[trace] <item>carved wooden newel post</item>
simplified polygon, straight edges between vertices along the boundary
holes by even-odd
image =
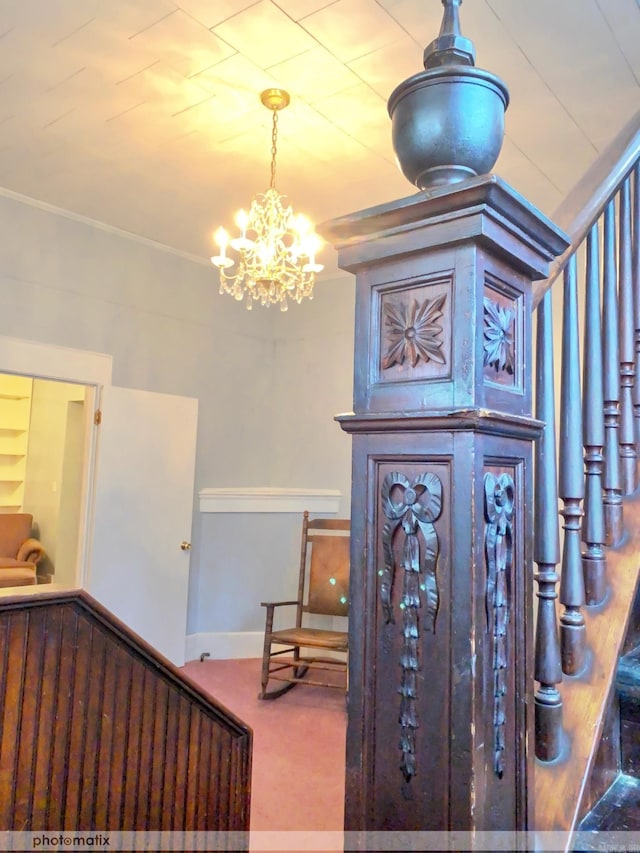
[[[346,792],[346,830],[520,830],[529,827],[528,764],[533,759],[532,532],[532,447],[541,425],[531,417],[531,280],[546,277],[549,263],[569,242],[549,221],[497,177],[482,175],[325,223],[323,232],[339,250],[339,266],[356,274],[356,309],[354,413],[338,417],[342,428],[353,435],[352,537],[349,710]]]
[[[334,221],[326,229],[339,249],[340,266],[357,274],[354,414],[339,417],[342,427],[353,435],[352,550],[350,624],[350,673],[346,829],[440,830],[455,829],[525,829],[528,825],[527,767],[529,734],[532,724],[532,445],[540,426],[531,417],[531,279],[545,277],[549,262],[566,244],[553,226],[496,177],[483,177],[436,191],[431,198],[419,195]]]

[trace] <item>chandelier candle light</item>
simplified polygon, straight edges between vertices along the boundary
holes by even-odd
[[[316,262],[316,255],[322,244],[309,219],[302,215],[295,215],[291,207],[284,204],[284,198],[275,187],[278,111],[289,105],[290,97],[286,91],[272,87],[262,92],[260,98],[263,105],[273,112],[271,176],[269,189],[254,196],[248,214],[244,209],[238,212],[235,219],[242,236],[231,239],[224,229],[220,228],[215,232],[214,239],[220,251],[210,261],[220,270],[220,294],[228,293],[240,302],[246,295],[246,306],[250,311],[254,300],[259,300],[261,305],[279,304],[282,312],[288,309],[288,298],[300,303],[304,297],[312,298],[315,274],[325,268]],[[236,262],[225,253],[228,245],[241,256],[235,274],[227,273]]]

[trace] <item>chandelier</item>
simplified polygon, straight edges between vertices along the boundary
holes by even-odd
[[[270,185],[266,192],[255,194],[248,213],[244,209],[237,212],[235,221],[242,235],[231,239],[224,229],[220,228],[215,232],[214,239],[220,251],[210,261],[220,270],[220,294],[227,293],[239,301],[246,297],[246,307],[250,310],[255,300],[268,307],[273,304],[279,304],[282,311],[287,311],[289,298],[300,304],[304,297],[312,298],[315,274],[325,268],[316,262],[316,255],[322,244],[309,219],[301,214],[295,215],[291,207],[285,204],[285,196],[281,196],[275,187],[278,112],[290,103],[290,95],[282,89],[273,88],[262,91],[260,98],[263,105],[273,112]],[[239,254],[238,266],[234,274],[228,271],[236,262],[226,254],[228,245]]]

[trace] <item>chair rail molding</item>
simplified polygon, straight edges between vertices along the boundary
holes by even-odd
[[[329,489],[264,487],[224,487],[220,488],[204,488],[199,491],[200,513],[301,513],[306,510],[313,513],[338,514],[342,494],[340,490]]]

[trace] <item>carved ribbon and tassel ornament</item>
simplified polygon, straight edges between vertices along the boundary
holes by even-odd
[[[513,559],[513,517],[515,488],[513,478],[507,473],[500,474],[486,473],[484,479],[486,529],[485,533],[486,579],[486,610],[488,631],[493,635],[494,711],[493,716],[494,738],[494,771],[500,779],[504,773],[504,764],[508,652],[507,643],[507,631],[510,615],[510,596]]]
[[[392,472],[385,476],[381,491],[382,509],[387,519],[382,532],[384,568],[380,570],[380,599],[385,623],[393,623],[392,594],[396,564],[393,543],[396,534],[401,524],[405,537],[401,563],[404,581],[400,605],[402,616],[401,682],[398,691],[401,695],[399,721],[401,730],[400,747],[402,752],[401,769],[406,781],[410,781],[416,772],[416,753],[415,734],[419,724],[416,704],[419,663],[420,612],[422,608],[422,592],[425,600],[424,616],[426,629],[434,632],[439,604],[439,597],[436,571],[439,552],[439,543],[434,524],[442,512],[442,483],[434,473],[420,474],[412,483],[402,473]]]

